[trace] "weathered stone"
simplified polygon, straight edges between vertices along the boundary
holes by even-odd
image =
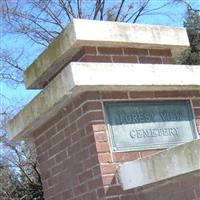
[[[151,156],[122,164],[118,172],[121,184],[124,190],[135,188],[162,181],[182,175],[195,172],[200,170],[200,158],[199,154],[200,150],[200,140],[195,140],[190,142],[189,142],[164,151]]]
[[[173,56],[175,56],[187,48],[189,45],[187,34],[185,28],[178,28],[165,26],[151,25],[144,25],[124,23],[112,22],[108,22],[74,19],[66,28],[49,46],[27,69],[25,72],[25,83],[27,88],[43,88],[46,83],[68,62],[78,51],[82,46],[125,47],[148,48],[165,48],[171,49]]]

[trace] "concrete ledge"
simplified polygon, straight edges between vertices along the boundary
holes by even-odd
[[[134,90],[141,90],[164,89],[200,89],[200,66],[179,65],[147,64],[135,64],[113,63],[71,63],[70,67],[72,71],[74,84],[77,86],[84,87],[87,91],[87,89],[91,90],[92,87],[96,87],[93,89],[103,90],[101,89],[114,90],[120,89],[127,90],[127,89]]]
[[[161,181],[175,177],[181,175],[192,173],[196,171],[200,170],[200,158],[199,154],[200,150],[200,139],[199,139],[175,147],[156,154],[152,156],[137,160],[130,162],[124,163],[120,168],[118,172],[121,184],[124,190],[132,189]]]
[[[45,83],[49,81],[75,54],[79,51],[82,46],[100,46],[125,47],[148,48],[170,48],[172,52],[173,56],[175,56],[184,50],[189,46],[189,43],[186,31],[184,28],[179,28],[166,26],[150,25],[143,25],[126,23],[112,22],[107,22],[87,20],[74,19],[72,23],[67,26],[66,28],[32,64],[28,67],[24,74],[25,78],[25,83],[27,88],[43,88]]]
[[[198,66],[175,65],[147,64],[131,64],[109,63],[86,63],[81,63],[75,62],[70,64],[57,75],[42,92],[37,95],[31,102],[8,123],[7,128],[11,139],[15,139],[26,136],[50,118],[70,100],[75,96],[82,92],[89,91],[99,91],[108,90],[112,91],[117,90],[143,91],[152,90],[192,90],[200,88],[200,67]]]

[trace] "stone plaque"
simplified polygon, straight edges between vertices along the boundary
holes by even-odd
[[[125,102],[118,102],[106,103],[105,107],[107,122],[109,130],[109,133],[114,151],[126,151],[141,150],[150,149],[165,148],[186,142],[197,138],[197,134],[196,131],[192,112],[190,102],[183,100],[173,101],[167,100],[169,101],[147,101]]]

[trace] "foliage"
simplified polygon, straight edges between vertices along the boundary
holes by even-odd
[[[200,64],[200,11],[191,9],[191,7],[188,7],[187,14],[187,16],[184,22],[184,26],[187,30],[188,35],[190,44],[190,48],[185,51],[180,57],[178,61],[179,63],[183,64],[187,64],[192,65],[192,64],[196,65]]]

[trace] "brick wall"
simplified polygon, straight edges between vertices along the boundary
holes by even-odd
[[[111,47],[103,47],[89,46],[85,46],[80,49],[73,57],[70,61],[64,64],[63,65],[60,70],[58,70],[52,78],[44,83],[45,87],[57,74],[59,74],[62,69],[71,62],[98,62],[103,63],[101,62],[110,63],[130,63],[151,64],[175,64],[175,62],[174,58],[172,58],[171,50],[169,49],[153,49],[133,48]]]
[[[124,63],[142,63],[163,64],[171,64],[175,63],[174,58],[173,60],[172,55],[170,49],[149,49],[135,48],[105,47],[83,47],[72,59],[72,61],[87,62],[103,62]]]
[[[181,179],[177,182],[173,184],[168,182],[160,184],[153,188],[141,188],[137,190],[131,190],[127,192],[123,192],[115,174],[120,163],[131,160],[141,158],[159,151],[160,150],[154,150],[134,152],[114,153],[111,148],[107,129],[104,117],[104,102],[113,101],[129,101],[153,99],[187,99],[191,100],[194,113],[199,134],[200,134],[200,91],[172,91],[160,92],[156,91],[138,92],[123,92],[119,91],[113,92],[106,91],[104,92],[87,92],[75,98],[71,104],[67,105],[51,119],[33,133],[34,138],[37,150],[45,196],[45,200],[93,200],[97,199],[128,200],[180,200],[191,200],[200,197],[200,182],[199,178],[193,179],[186,183]]]

